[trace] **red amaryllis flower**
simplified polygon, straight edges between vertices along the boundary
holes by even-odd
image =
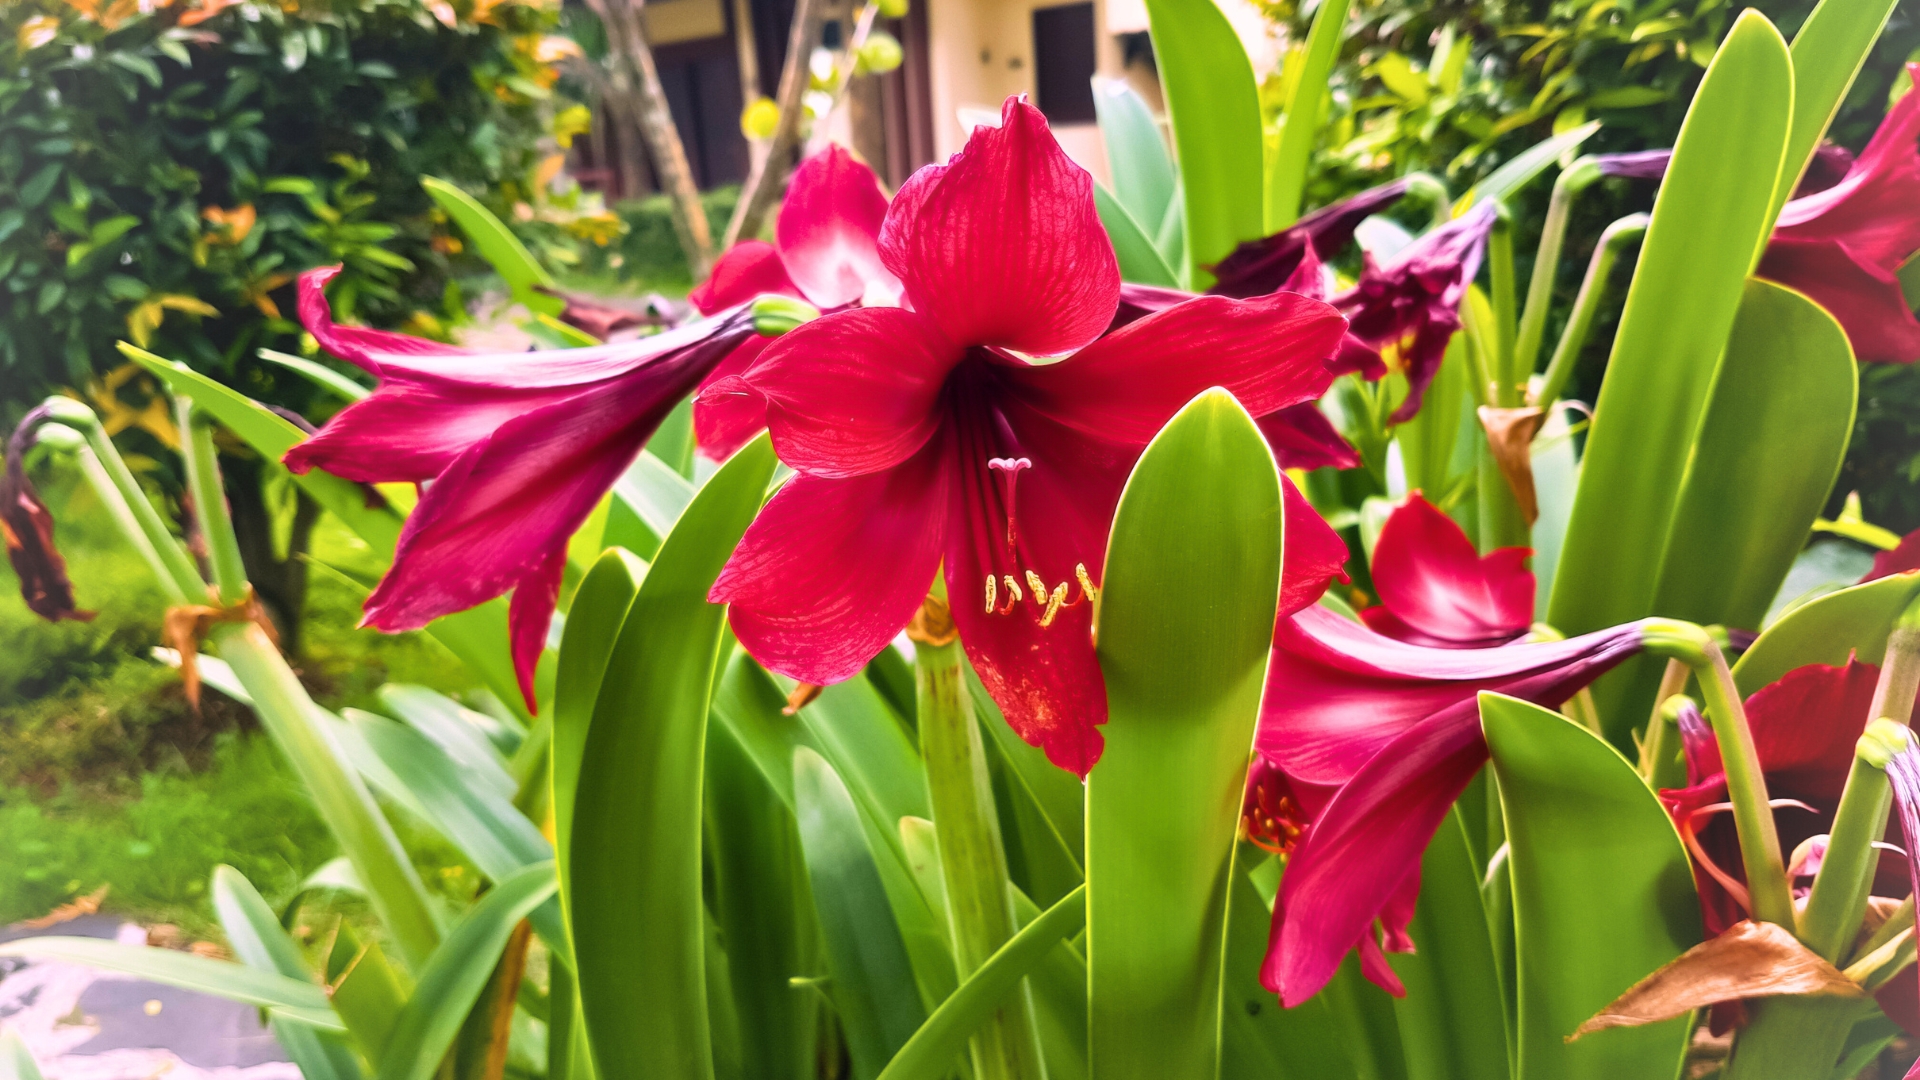
[[[1870,571],[1860,579],[1861,583],[1920,569],[1920,529],[1905,535],[1895,548],[1876,552]]]
[[[1379,952],[1411,949],[1407,931],[1418,892],[1420,858],[1448,810],[1487,759],[1475,695],[1486,689],[1554,708],[1643,646],[1643,627],[1636,623],[1557,642],[1519,643],[1477,650],[1436,649],[1395,641],[1316,606],[1279,622],[1255,748],[1285,781],[1287,804],[1300,815],[1286,826],[1297,831],[1276,905],[1262,980],[1289,1007],[1306,1000],[1327,983],[1348,951],[1360,951],[1366,976],[1395,995],[1404,991]],[[1277,825],[1268,836],[1288,833]]]
[[[1337,347],[1345,322],[1323,303],[1288,294],[1247,301],[1216,297],[1195,298],[1108,334],[1120,288],[1116,258],[1094,210],[1091,179],[1059,150],[1038,110],[1015,97],[1005,103],[1000,128],[979,127],[949,164],[921,169],[898,193],[881,232],[881,259],[903,283],[911,308],[863,308],[826,315],[776,340],[744,379],[766,402],[769,429],[781,459],[798,471],[754,522],[712,590],[744,647],[769,668],[811,684],[851,677],[909,622],[942,564],[954,619],[969,658],[1014,728],[1058,765],[1084,775],[1100,755],[1107,700],[1088,631],[1109,525],[1125,477],[1142,448],[1181,405],[1208,386],[1225,386],[1257,415],[1319,396],[1330,380],[1323,360]],[[1287,609],[1312,601],[1338,566],[1305,567],[1297,560],[1343,546],[1295,493],[1289,492]]]
[[[776,243],[754,240],[738,242],[719,258],[708,280],[689,293],[689,300],[701,313],[710,315],[768,293],[799,297],[828,312],[853,305],[893,305],[901,292],[900,281],[881,262],[877,241],[889,204],[873,171],[841,146],[833,145],[803,161],[795,170],[776,223]],[[722,392],[704,397],[696,406],[695,429],[700,450],[717,460],[730,455],[765,427],[764,402],[736,379]],[[702,387],[745,373],[773,339],[757,336],[742,344],[714,370]]]
[[[1911,92],[1890,111],[1861,155],[1834,186],[1790,201],[1783,209],[1757,274],[1804,292],[1828,310],[1843,325],[1860,361],[1912,362],[1920,358],[1920,323],[1905,300],[1895,272],[1920,246],[1920,102]],[[1920,65],[1909,65],[1910,78],[1920,71]]]
[[[1810,665],[1795,669],[1746,698],[1747,718],[1770,797],[1780,804],[1775,815],[1784,858],[1804,841],[1827,831],[1842,794],[1860,736],[1867,725],[1879,673],[1875,665],[1850,660],[1844,666]],[[1748,916],[1744,871],[1731,814],[1718,812],[1729,809],[1726,782],[1715,735],[1697,710],[1682,710],[1679,726],[1687,764],[1687,787],[1661,790],[1660,796],[1692,853],[1706,931],[1713,936]]]
[[[1821,148],[1795,198],[1784,206],[1757,271],[1758,275],[1805,293],[1830,312],[1845,329],[1858,360],[1907,363],[1920,359],[1920,323],[1906,302],[1895,272],[1920,246],[1920,95],[1909,94],[1894,105],[1857,161],[1832,147]],[[1599,158],[1607,175],[1652,179],[1662,178],[1671,150]],[[1908,65],[1909,79],[1920,73],[1920,64]]]
[[[90,621],[96,613],[78,610],[72,586],[67,576],[65,562],[54,542],[54,522],[25,472],[25,456],[35,442],[39,427],[53,417],[53,409],[43,405],[28,412],[6,442],[4,475],[0,475],[0,531],[27,607],[42,618],[55,622],[65,619]]]
[[[356,482],[432,481],[403,528],[393,564],[365,604],[363,624],[391,632],[414,629],[512,590],[510,617],[512,651],[523,694],[533,705],[532,671],[543,646],[561,580],[568,540],[631,462],[667,414],[735,347],[754,333],[747,309],[635,341],[579,349],[484,355],[397,333],[334,325],[322,288],[338,267],[302,274],[299,297],[302,321],[323,348],[379,377],[375,393],[341,411],[311,438],[290,450],[283,460],[296,474],[316,466]]]
[[[1365,624],[1376,632],[1401,641],[1438,648],[1482,648],[1509,643],[1525,635],[1532,626],[1536,580],[1525,564],[1532,549],[1517,547],[1499,549],[1482,557],[1457,523],[1415,491],[1390,514],[1379,535],[1371,563],[1372,581],[1382,603],[1360,613]]]
[[[1405,194],[1410,184],[1404,179],[1376,187],[1306,215],[1289,228],[1259,240],[1243,242],[1211,269],[1217,280],[1209,293],[1245,298],[1296,287],[1290,284],[1305,258],[1312,254],[1320,262],[1331,258],[1347,245],[1361,221],[1388,208]]]

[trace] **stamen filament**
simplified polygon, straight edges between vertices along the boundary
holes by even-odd
[[[1004,575],[1002,580],[1009,595],[1006,606],[998,610],[999,614],[1008,614],[1023,598],[1023,594],[1019,585],[1011,575]]]
[[[1049,627],[1056,617],[1064,602],[1068,589],[1068,584],[1063,582],[1055,587],[1048,599],[1046,609],[1039,623],[1040,627],[1045,628]]]
[[[1007,522],[1006,540],[1009,553],[1013,552],[1017,543],[1016,516],[1016,496],[1017,478],[1020,472],[1032,466],[1030,459],[1022,458],[995,458],[988,461],[989,470],[1000,472],[1004,480],[1004,506]]]

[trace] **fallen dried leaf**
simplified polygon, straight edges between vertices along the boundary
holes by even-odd
[[[1511,489],[1526,522],[1531,525],[1538,519],[1538,505],[1531,466],[1531,443],[1545,421],[1546,413],[1542,407],[1499,408],[1481,405],[1478,414],[1496,464]]]
[[[1698,945],[1637,983],[1568,1037],[1568,1042],[1601,1029],[1658,1023],[1716,1003],[1760,996],[1816,994],[1859,997],[1865,992],[1833,965],[1806,948],[1781,926],[1744,919],[1713,939]]]
[[[47,915],[18,922],[12,925],[16,929],[42,930],[87,915],[97,913],[111,886],[103,884],[98,890],[52,909]]]

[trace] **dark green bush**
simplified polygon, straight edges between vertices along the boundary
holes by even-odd
[[[417,182],[422,175],[442,176],[484,195],[502,211],[523,199],[553,113],[550,29],[558,3],[524,0],[310,0],[279,3],[180,0],[137,6],[129,1],[17,0],[0,8],[0,386],[14,410],[54,385],[77,385],[121,363],[111,343],[127,336],[283,404],[301,405],[306,388],[254,371],[256,346],[296,347],[291,275],[318,264],[347,264],[335,302],[367,322],[433,333],[450,307],[448,252],[458,250]]]

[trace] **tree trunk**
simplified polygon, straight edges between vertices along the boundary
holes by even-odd
[[[650,150],[656,177],[672,205],[675,228],[696,281],[706,278],[714,257],[712,236],[683,144],[676,130],[650,47],[646,41],[639,16],[640,0],[588,0],[588,5],[601,20],[607,34],[609,49],[605,88],[622,120],[638,127]]]
[[[319,504],[297,489],[286,559],[276,559],[273,514],[264,497],[262,464],[256,459],[229,457],[222,462],[227,497],[242,561],[255,593],[266,608],[278,631],[280,651],[290,658],[299,656],[308,578],[306,557],[321,510]]]
[[[743,238],[757,237],[772,206],[782,191],[798,134],[804,96],[809,82],[811,53],[821,38],[823,6],[818,0],[797,0],[776,102],[779,107],[779,122],[763,153],[756,157],[725,234],[723,247],[729,247]]]

